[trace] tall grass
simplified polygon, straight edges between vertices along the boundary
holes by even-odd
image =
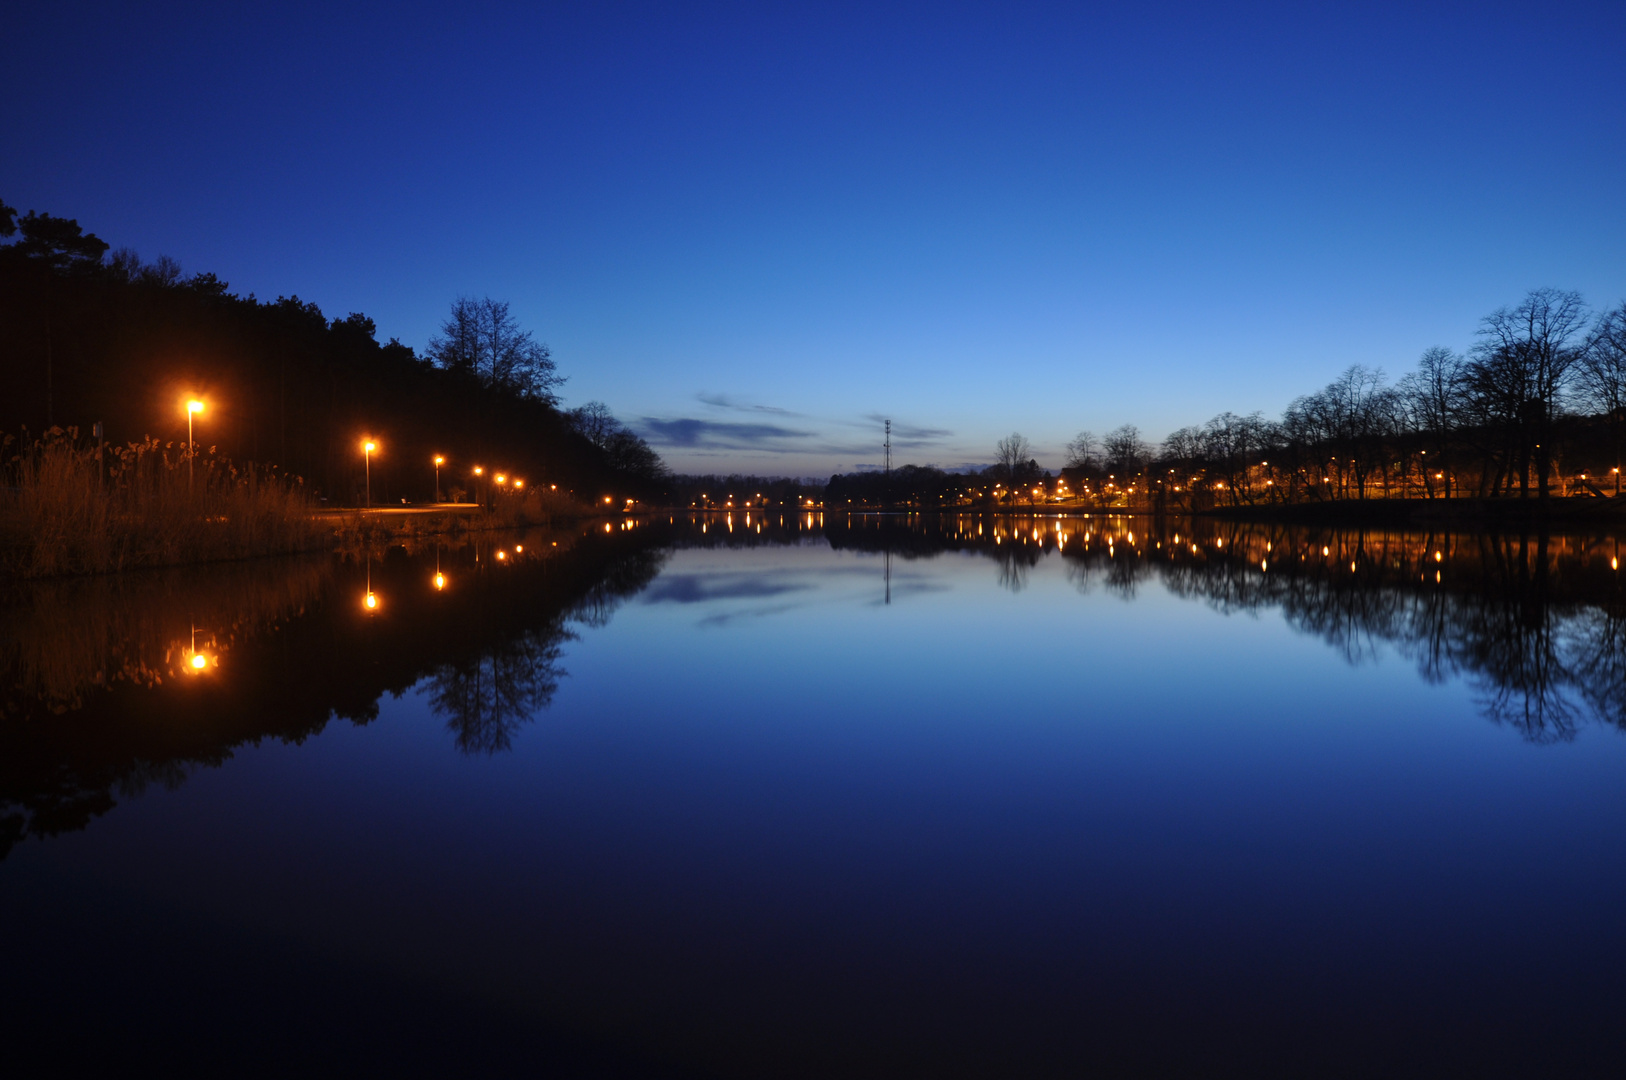
[[[210,451],[193,454],[184,446],[151,439],[103,448],[79,440],[77,430],[52,429],[36,441],[5,439],[0,511],[0,571],[27,577],[108,572],[143,566],[160,566],[294,552],[321,546],[331,533],[314,518],[312,504],[300,481],[257,466],[240,467]]]

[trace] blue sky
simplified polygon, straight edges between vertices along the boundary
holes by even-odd
[[[239,291],[313,299],[332,317],[363,310],[389,335],[422,348],[458,293],[502,297],[555,352],[569,405],[598,398],[645,434],[678,470],[822,475],[879,461],[879,416],[894,417],[897,460],[953,466],[990,460],[995,439],[1018,429],[1055,465],[1073,432],[1135,422],[1152,438],[1226,410],[1272,414],[1357,361],[1401,374],[1427,345],[1469,346],[1477,319],[1536,285],[1579,289],[1597,306],[1626,299],[1626,4],[1124,5],[225,5],[103,6],[61,3],[10,14],[0,96],[11,106],[0,152],[0,196],[13,205],[71,215],[112,243],[217,272]]]

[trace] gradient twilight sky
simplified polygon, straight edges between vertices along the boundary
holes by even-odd
[[[1626,299],[1626,3],[1587,4],[551,5],[34,5],[8,12],[0,196],[16,206],[72,216],[113,244],[217,273],[240,292],[315,300],[331,317],[362,310],[389,336],[422,349],[458,293],[503,297],[559,360],[568,406],[597,398],[648,437],[676,470],[821,475],[879,461],[879,415],[895,418],[895,460],[951,466],[991,461],[995,439],[1019,429],[1054,467],[1074,432],[1134,422],[1152,439],[1225,410],[1274,414],[1356,361],[1402,374],[1428,345],[1469,346],[1479,317],[1540,285],[1579,289],[1599,307]]]

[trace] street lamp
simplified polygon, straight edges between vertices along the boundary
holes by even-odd
[[[437,504],[441,501],[441,497],[439,483],[439,471],[445,460],[443,455],[435,454],[433,460],[435,471],[435,501]]]
[[[188,427],[188,438],[189,494],[193,486],[195,449],[193,437],[193,415],[204,410],[204,403],[197,399],[189,399],[186,404]]]
[[[370,439],[363,441],[366,484],[366,507],[370,509],[370,456],[377,448],[377,443]]]

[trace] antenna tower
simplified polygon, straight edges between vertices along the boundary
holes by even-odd
[[[885,440],[884,444],[885,460],[885,469],[888,479],[890,479],[891,469],[891,457],[890,436],[891,422],[889,418],[885,420]]]

